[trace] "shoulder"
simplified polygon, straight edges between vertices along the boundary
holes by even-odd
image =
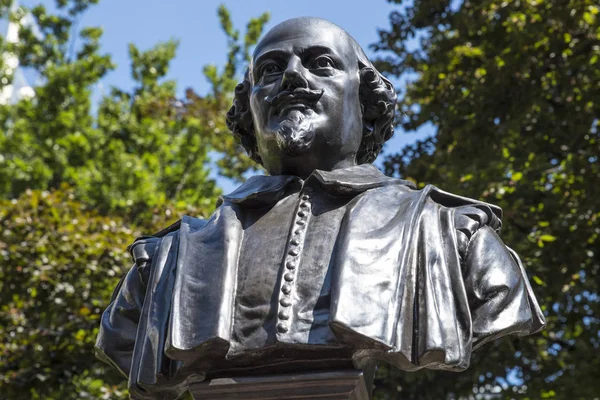
[[[158,244],[163,237],[176,234],[181,225],[181,220],[178,221],[164,229],[154,234],[141,236],[135,239],[131,245],[129,245],[127,249],[136,265],[140,266],[141,264],[146,263],[152,258]]]
[[[486,213],[492,214],[500,220],[502,217],[502,209],[498,206],[485,202],[467,197],[450,193],[440,189],[433,185],[429,184],[417,190],[412,182],[403,180],[390,178],[386,185],[382,185],[378,190],[387,192],[396,195],[412,197],[416,199],[420,198],[425,201],[445,207],[457,209],[466,206],[474,206],[486,210]]]
[[[383,186],[372,192],[369,199],[371,204],[377,204],[379,210],[399,210],[404,213],[416,213],[420,215],[439,216],[440,212],[444,212],[448,214],[456,230],[460,248],[464,248],[471,238],[478,230],[485,226],[490,227],[494,232],[499,232],[502,225],[502,209],[495,205],[478,200],[446,192],[431,184],[419,189],[404,184],[398,180],[397,184]]]
[[[433,185],[427,185],[420,189],[415,189],[414,186],[405,185],[403,181],[397,180],[396,185],[388,186],[382,189],[394,192],[397,195],[412,197],[417,204],[421,204],[428,203],[435,206],[451,209],[457,213],[476,214],[481,221],[486,220],[499,225],[502,218],[502,211],[501,207],[489,203],[463,196],[450,193],[442,190]],[[481,210],[480,212],[472,213],[473,209]]]
[[[428,185],[422,190],[427,191],[429,197],[435,202],[441,205],[449,208],[453,208],[457,210],[467,210],[467,208],[475,208],[480,210],[485,213],[489,220],[495,220],[500,221],[502,217],[502,209],[498,206],[489,203],[474,199],[450,193],[442,190],[432,185]]]
[[[178,236],[182,229],[190,229],[194,230],[205,225],[206,221],[205,220],[188,216],[184,216],[183,218],[163,229],[151,235],[146,235],[136,238],[132,244],[127,249],[138,268],[150,261],[156,250],[163,238],[173,236]]]
[[[478,231],[484,227],[488,227],[495,232],[499,232],[502,226],[502,209],[498,206],[478,200],[446,192],[432,185],[428,185],[421,190],[427,198],[429,202],[450,210],[455,227],[458,244],[461,254],[465,252],[471,239]]]
[[[432,186],[430,190],[430,195],[431,199],[446,207],[453,209],[456,229],[461,232],[469,238],[480,228],[484,226],[488,226],[497,232],[501,229],[502,224],[501,220],[502,216],[502,209],[498,206],[485,202],[449,193]]]
[[[475,224],[480,226],[487,225],[491,227],[496,231],[501,229],[502,209],[498,206],[478,200],[446,192],[432,185],[426,185],[423,189],[416,191],[429,202],[435,204],[444,208],[451,209],[455,216],[456,225],[460,229]]]

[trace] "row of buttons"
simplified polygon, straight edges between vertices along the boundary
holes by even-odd
[[[295,272],[299,261],[299,257],[301,253],[301,246],[304,242],[306,226],[311,207],[310,196],[311,188],[306,188],[300,198],[300,202],[296,214],[296,218],[294,222],[293,233],[288,246],[288,251],[285,260],[285,265],[286,271],[283,277],[284,282],[281,288],[282,296],[279,302],[281,307],[278,316],[280,321],[277,325],[277,329],[279,333],[285,333],[289,331],[289,326],[287,322],[290,318],[290,307],[292,303],[290,297],[292,290],[292,286],[295,279]]]

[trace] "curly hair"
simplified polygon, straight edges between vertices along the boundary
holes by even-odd
[[[361,106],[363,122],[363,137],[355,159],[358,164],[372,163],[381,151],[384,143],[391,138],[394,132],[394,115],[397,96],[392,84],[368,62],[359,59],[359,73],[360,77],[359,96]],[[262,161],[258,150],[250,107],[249,98],[251,87],[248,70],[247,70],[243,81],[235,87],[233,104],[226,116],[227,126],[245,149],[251,159],[262,165]]]

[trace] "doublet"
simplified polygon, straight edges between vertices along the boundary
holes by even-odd
[[[467,369],[472,351],[488,341],[509,334],[530,334],[542,328],[545,322],[518,256],[501,242],[497,234],[501,225],[501,209],[488,204],[444,192],[430,185],[418,190],[409,182],[387,177],[370,164],[332,171],[315,171],[306,181],[294,176],[256,176],[222,199],[213,215],[205,220],[188,217],[156,235],[139,238],[129,247],[135,264],[116,289],[111,303],[104,313],[96,348],[99,357],[129,376],[130,391],[135,398],[177,398],[189,382],[222,373],[331,362],[349,362],[358,367],[369,362],[384,361],[407,371],[423,368],[458,370]]]

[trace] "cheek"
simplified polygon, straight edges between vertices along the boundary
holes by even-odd
[[[255,128],[263,127],[265,123],[265,108],[264,99],[266,95],[260,90],[253,90],[250,95],[250,100],[249,98],[251,112]]]
[[[333,115],[337,115],[342,114],[343,122],[344,123],[350,122],[347,119],[358,110],[359,115],[360,114],[359,91],[359,84],[358,79],[347,79],[347,76],[339,79],[331,79],[328,81],[323,83],[320,87],[325,89],[326,93],[326,99],[323,103],[323,107],[326,114]]]
[[[353,117],[357,117],[362,120],[362,115],[358,85],[352,87],[348,87],[344,92],[343,97],[344,99],[345,113],[348,118]]]
[[[344,87],[343,98],[344,109],[343,111],[344,117],[345,131],[352,136],[356,136],[358,141],[362,140],[362,113],[359,94],[359,81],[353,81]]]

